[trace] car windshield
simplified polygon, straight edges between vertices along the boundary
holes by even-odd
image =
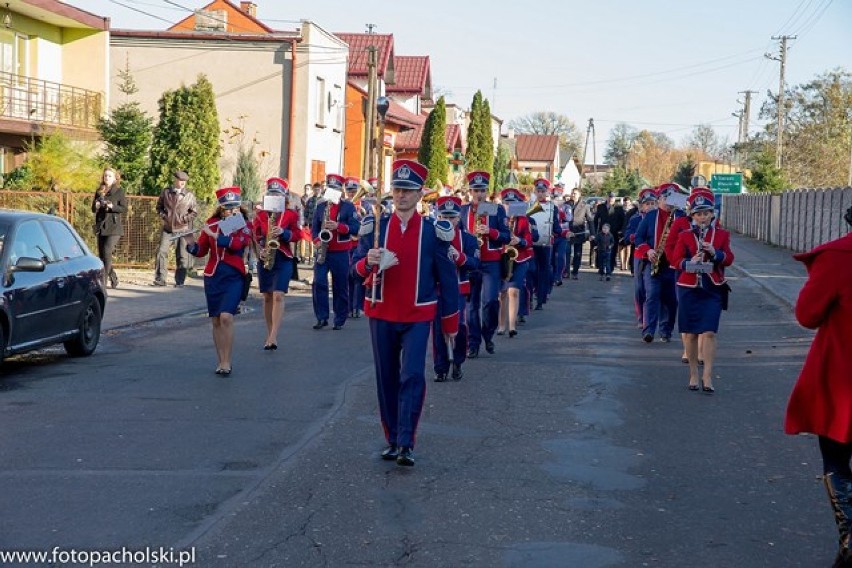
[[[3,251],[5,242],[9,227],[9,225],[5,223],[0,223],[0,256],[2,256]]]

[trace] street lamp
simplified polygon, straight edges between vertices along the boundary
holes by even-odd
[[[385,161],[384,150],[384,141],[386,120],[386,116],[390,106],[390,98],[383,96],[377,98],[376,103],[376,108],[379,118],[379,137],[375,148],[378,158],[378,167],[377,178],[378,192],[380,197],[384,187],[384,165]]]

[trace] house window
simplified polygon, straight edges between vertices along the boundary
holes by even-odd
[[[326,128],[327,98],[325,82],[324,78],[316,77],[316,114],[317,112],[316,126],[322,128]]]

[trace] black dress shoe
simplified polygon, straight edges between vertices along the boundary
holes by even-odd
[[[486,341],[485,344],[485,348],[486,352],[490,354],[494,354],[495,352],[495,346],[493,342],[491,341]]]
[[[643,337],[643,341],[647,343],[652,343],[654,338],[652,334],[645,334]]]
[[[535,311],[539,311],[543,310],[543,308],[542,304],[536,304],[536,305],[534,308]]]
[[[464,375],[464,374],[460,366],[454,363],[452,366],[452,373],[451,375],[453,380],[457,381],[462,379]]]
[[[508,336],[511,338],[515,337],[518,333],[516,330],[511,330],[508,332]]]
[[[478,357],[479,353],[478,349],[470,349],[467,354],[467,357],[472,359]]]
[[[662,336],[660,339],[661,342],[665,343],[669,343],[671,340],[672,339],[668,336]]]
[[[505,332],[502,330],[498,330],[497,332],[496,330],[496,335],[500,336],[504,335]]]
[[[445,373],[436,373],[436,375],[434,379],[435,382],[445,382],[447,379],[447,374]]]
[[[572,280],[578,280],[578,276],[577,274],[573,274],[572,276]]]
[[[331,328],[334,330],[341,330],[343,327],[343,325],[341,324],[336,324]]]
[[[263,347],[263,349],[268,351],[271,350],[277,350],[277,344],[271,343],[273,344],[268,344]]]
[[[399,453],[398,449],[396,445],[391,444],[384,449],[380,454],[382,459],[388,461],[392,461],[397,459]]]
[[[317,320],[317,322],[313,327],[313,329],[318,330],[329,325],[327,320]]]
[[[414,461],[413,452],[412,448],[404,447],[399,450],[396,460],[397,465],[406,466],[414,466]]]
[[[519,315],[517,319],[517,323],[520,324],[525,324],[526,322],[525,316],[521,315]]]

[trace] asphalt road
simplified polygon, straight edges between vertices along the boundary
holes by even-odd
[[[747,279],[733,281],[732,309],[723,315],[715,396],[688,391],[678,343],[644,345],[632,321],[631,280],[620,273],[608,284],[587,273],[557,290],[543,312],[534,312],[516,338],[498,337],[497,354],[467,362],[463,381],[428,385],[413,469],[378,460],[383,441],[378,421],[367,320],[353,320],[341,331],[313,331],[309,298],[290,298],[278,352],[262,352],[263,327],[258,310],[238,317],[234,373],[227,379],[214,375],[215,362],[207,319],[196,315],[109,333],[91,359],[68,359],[56,349],[7,361],[0,385],[0,550],[99,549],[156,547],[195,548],[198,566],[523,566],[798,567],[830,565],[836,540],[832,519],[819,478],[819,455],[813,438],[784,436],[781,425],[786,400],[812,336],[794,323],[789,310]]]

